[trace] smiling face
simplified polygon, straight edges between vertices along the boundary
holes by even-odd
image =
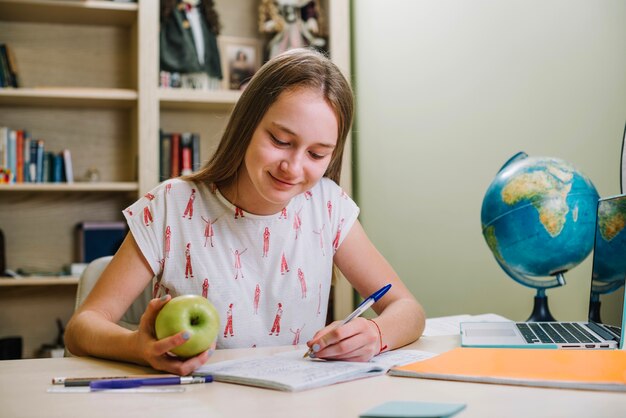
[[[260,215],[267,215],[276,213],[286,206],[293,197],[310,189],[321,179],[331,161],[333,152],[337,144],[338,126],[337,118],[333,110],[319,91],[309,88],[300,88],[283,92],[268,110],[256,128],[246,152],[243,166],[240,170],[237,182],[221,192],[234,204],[248,212]]]

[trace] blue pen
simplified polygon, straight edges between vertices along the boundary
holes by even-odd
[[[353,319],[361,315],[383,296],[391,288],[392,284],[388,284],[375,292],[363,301],[352,313],[345,318],[339,326],[341,326],[349,322]],[[309,356],[313,353],[312,347],[304,354],[303,358]]]
[[[124,389],[135,388],[143,386],[172,385],[186,384],[205,383],[213,382],[212,376],[207,375],[205,376],[164,377],[144,378],[132,379],[134,378],[122,379],[100,380],[94,381],[89,384],[90,390]]]

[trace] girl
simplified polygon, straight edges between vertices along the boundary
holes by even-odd
[[[217,349],[292,344],[290,329],[298,329],[316,358],[364,361],[385,350],[400,347],[417,339],[425,328],[422,308],[367,237],[357,218],[360,210],[338,185],[345,140],[353,119],[353,98],[349,84],[334,64],[322,54],[301,48],[283,53],[266,63],[255,75],[234,108],[217,151],[201,171],[190,176],[164,182],[123,212],[131,231],[83,305],[70,320],[65,333],[67,347],[74,355],[89,355],[146,364],[154,368],[181,375],[189,374],[208,360],[211,350],[188,359],[175,358],[167,353],[189,337],[184,332],[156,341],[153,324],[159,311],[174,295],[205,293],[220,313],[223,332],[218,332]],[[365,297],[390,282],[393,288],[372,307],[379,316],[373,320],[358,318],[342,326],[324,326],[334,263],[358,292]],[[115,324],[154,276],[157,280],[154,298],[149,304],[136,331],[127,330]],[[205,218],[212,222],[212,246],[205,246]],[[152,214],[152,222],[145,224],[141,214],[145,208]]]

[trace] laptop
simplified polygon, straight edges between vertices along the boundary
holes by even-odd
[[[622,223],[626,218],[626,194],[598,199],[593,255],[593,264],[590,287],[588,320],[584,322],[464,322],[460,324],[461,345],[467,347],[549,348],[560,349],[608,349],[623,348],[624,338],[623,324],[625,311],[624,302],[626,270],[626,226]],[[616,222],[612,223],[606,222],[607,216]]]

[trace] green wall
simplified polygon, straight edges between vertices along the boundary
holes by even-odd
[[[370,237],[426,309],[428,316],[492,312],[522,321],[531,311],[534,291],[511,281],[497,265],[481,235],[480,212],[483,195],[501,165],[518,150],[530,155],[559,157],[572,163],[591,178],[602,197],[619,193],[620,144],[626,116],[626,3],[622,0],[523,0],[353,0],[353,65],[358,117],[354,128],[356,189],[355,197],[362,209],[361,220]],[[585,319],[591,262],[591,257],[566,275],[567,286],[548,291],[551,311],[557,319]]]

